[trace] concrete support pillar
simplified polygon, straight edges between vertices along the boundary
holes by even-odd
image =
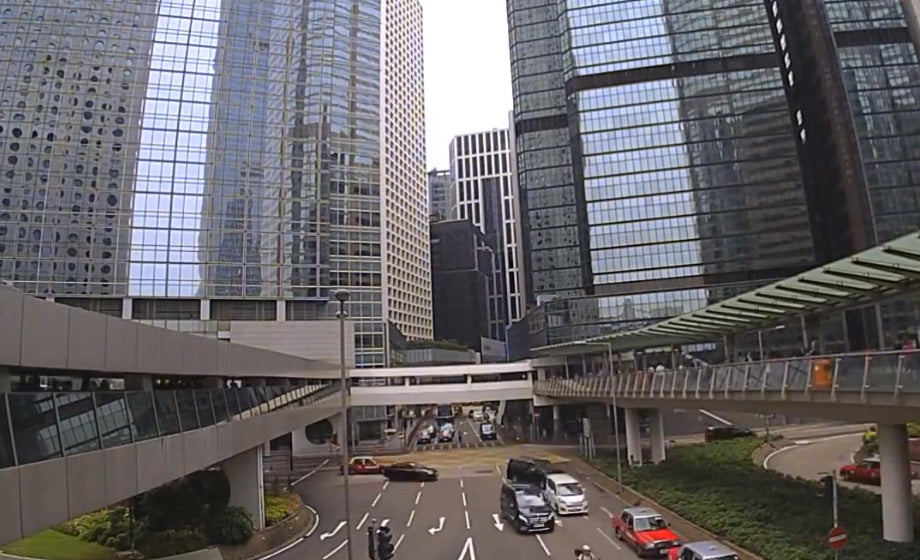
[[[553,438],[557,439],[561,438],[563,434],[562,426],[561,409],[560,405],[552,405]]]
[[[664,416],[659,408],[650,410],[650,431],[651,463],[657,464],[665,460],[666,456],[665,434],[664,427]]]
[[[883,539],[892,542],[913,542],[913,519],[911,482],[907,427],[903,424],[879,424],[877,439],[879,445],[882,505]]]
[[[124,298],[122,308],[122,319],[129,320],[133,319],[133,298]]]
[[[306,436],[306,427],[292,432],[292,453],[298,457],[327,457],[334,453],[334,448],[329,442],[321,443],[314,443],[308,440]],[[334,434],[342,434],[341,415],[337,415],[328,419],[332,425]]]
[[[277,300],[276,303],[276,321],[282,321],[280,322],[286,321],[286,300]]]
[[[636,408],[624,408],[627,451],[627,457],[631,465],[642,465],[642,451],[640,429],[640,410]]]
[[[221,468],[228,478],[231,489],[229,505],[243,508],[252,516],[254,527],[258,530],[264,529],[264,508],[263,449],[261,445],[232,457],[221,464]]]
[[[200,302],[200,320],[205,321],[209,321],[211,318],[211,301],[203,298]]]
[[[153,376],[146,374],[124,374],[123,377],[126,391],[151,391],[154,389]]]

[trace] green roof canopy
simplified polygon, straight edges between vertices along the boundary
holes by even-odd
[[[891,297],[920,290],[920,232],[915,232],[884,244],[792,277],[710,305],[696,311],[661,321],[652,325],[627,331],[620,331],[583,340],[545,346],[533,349],[539,355],[558,355],[582,353],[585,345],[610,346],[617,352],[656,347],[712,341],[727,335],[774,327],[802,315],[816,315],[868,305]]]

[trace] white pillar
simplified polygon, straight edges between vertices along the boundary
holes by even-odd
[[[642,465],[642,451],[640,431],[640,411],[636,408],[624,408],[625,422],[625,426],[627,449],[627,457],[632,465]]]
[[[133,298],[123,298],[122,315],[122,319],[129,320],[133,319]]]
[[[650,418],[651,422],[650,429],[651,460],[654,465],[665,460],[666,456],[666,450],[664,430],[664,417],[660,409],[652,409],[650,412]]]
[[[907,427],[903,424],[879,424],[877,436],[879,447],[881,479],[883,535],[884,540],[892,542],[913,542],[913,514]]]
[[[199,303],[200,311],[200,320],[207,321],[211,319],[211,301],[207,299],[201,299]]]
[[[264,489],[262,451],[262,445],[239,454],[221,463],[221,468],[228,478],[231,489],[229,505],[244,508],[252,517],[254,527],[258,530],[264,529]]]
[[[561,438],[563,434],[562,433],[562,425],[561,412],[560,405],[552,405],[553,436],[555,438]]]
[[[286,300],[276,300],[276,321],[282,322],[286,320]]]

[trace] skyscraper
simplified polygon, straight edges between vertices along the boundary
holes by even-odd
[[[329,302],[332,291],[348,287],[358,365],[379,367],[387,362],[389,325],[414,338],[429,338],[432,334],[424,136],[422,16],[419,0],[314,0],[123,2],[36,0],[28,9],[10,0],[0,0],[0,76],[0,157],[14,168],[3,168],[0,231],[0,272],[29,293],[47,294],[68,303],[138,320],[197,322],[194,328],[214,337],[233,321],[272,321],[280,324],[333,317],[338,304]]]
[[[451,179],[449,170],[439,170],[435,169],[428,172],[428,178],[429,214],[431,221],[438,221],[448,219],[451,215],[452,200],[451,193]]]
[[[495,293],[492,304],[492,315],[499,323],[494,326],[492,337],[504,340],[504,327],[519,319],[523,312],[523,284],[521,280],[521,267],[518,250],[519,233],[517,229],[519,212],[515,182],[510,161],[513,151],[507,128],[455,136],[450,145],[450,162],[452,182],[452,214],[454,218],[471,220],[486,236],[487,242],[492,245],[500,261],[495,265]]]
[[[920,129],[910,124],[920,85],[916,59],[898,0],[870,4],[839,0],[790,0],[769,4],[754,0],[726,4],[703,0],[642,0],[586,4],[572,1],[507,0],[514,97],[514,132],[531,305],[541,303],[540,317],[551,343],[644,325],[793,274],[902,233],[920,223],[916,202],[919,176],[903,153],[916,148]],[[847,331],[852,345],[869,343],[872,318],[847,316],[847,327],[831,325],[831,330]],[[898,211],[879,211],[894,200],[903,200]]]

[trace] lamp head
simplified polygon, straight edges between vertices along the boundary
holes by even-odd
[[[341,303],[344,303],[350,299],[350,292],[345,289],[339,289],[334,292],[335,299]]]

